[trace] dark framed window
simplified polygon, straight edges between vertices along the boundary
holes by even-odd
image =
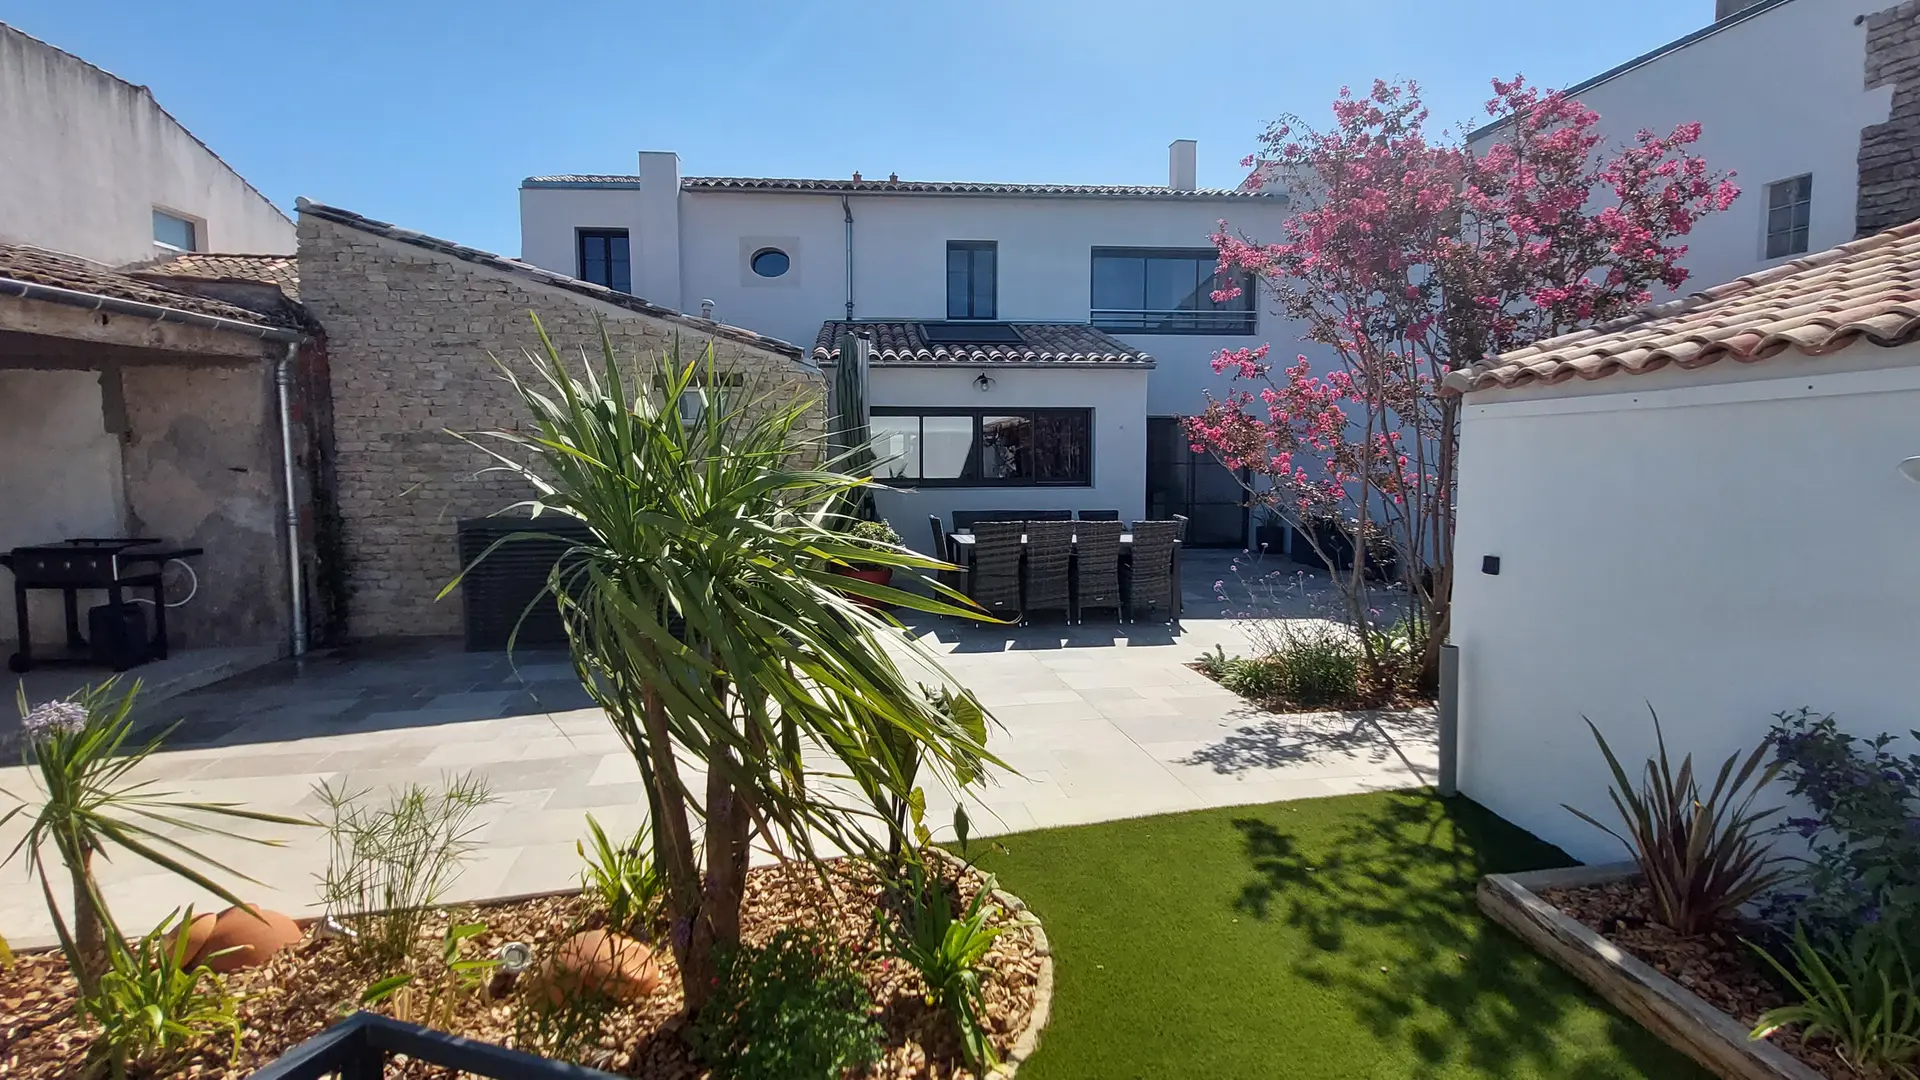
[[[579,276],[582,280],[593,282],[624,293],[632,293],[631,278],[629,236],[628,231],[623,229],[582,229],[577,232]]]
[[[997,241],[950,241],[947,246],[947,319],[996,319],[997,256]]]
[[[886,482],[933,487],[1087,486],[1091,484],[1091,409],[984,409],[875,407],[871,419],[876,477]]]
[[[1808,252],[1811,196],[1811,174],[1767,184],[1767,222],[1765,246],[1765,257],[1770,259]]]
[[[1091,322],[1099,329],[1124,333],[1242,335],[1255,333],[1254,289],[1251,276],[1243,272],[1218,273],[1218,252],[1208,249],[1094,248],[1092,254]],[[1230,284],[1239,285],[1239,295],[1217,302],[1211,295]]]

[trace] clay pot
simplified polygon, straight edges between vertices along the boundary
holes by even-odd
[[[251,912],[232,906],[217,915],[203,945],[194,955],[196,961],[205,956],[204,965],[221,974],[263,963],[275,953],[302,940],[304,935],[300,928],[287,915],[248,904]]]
[[[601,993],[622,1002],[632,1002],[653,994],[661,984],[661,977],[650,947],[634,938],[601,929],[578,932],[561,944],[543,967],[535,982],[537,987],[557,1003],[569,996],[583,992]]]
[[[195,959],[205,951],[205,944],[212,933],[217,921],[217,915],[212,913],[196,915],[185,930],[187,941],[184,957],[184,966],[191,970]],[[179,939],[181,929],[177,927],[163,937],[163,948],[171,956]]]

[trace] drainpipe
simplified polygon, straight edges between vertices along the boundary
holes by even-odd
[[[1443,797],[1452,797],[1457,794],[1459,711],[1459,646],[1449,643],[1442,645],[1440,654],[1439,691],[1437,704],[1438,718],[1438,753],[1436,785],[1437,793]]]
[[[275,369],[278,417],[282,443],[282,461],[286,511],[285,519],[292,626],[292,652],[295,657],[306,654],[308,647],[300,542],[299,538],[300,518],[298,506],[294,447],[292,441],[291,404],[293,367],[297,361],[299,343],[289,342]]]
[[[848,196],[843,195],[841,200],[843,207],[845,260],[845,316],[848,321],[853,321],[855,310],[854,287],[853,238],[854,221]]]

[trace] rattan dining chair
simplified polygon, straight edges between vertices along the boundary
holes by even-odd
[[[1057,610],[1070,619],[1072,615],[1070,568],[1072,564],[1075,526],[1072,521],[1026,521],[1026,581],[1022,606],[1023,618],[1029,619],[1036,610]]]
[[[1077,513],[1080,521],[1103,521],[1119,522],[1121,513],[1117,510],[1082,510]]]
[[[959,569],[938,571],[937,580],[949,588],[964,592],[966,587],[966,569],[953,549],[954,545],[950,544],[943,524],[938,516],[929,514],[932,547],[928,550],[933,557],[952,563],[961,564]]]
[[[987,612],[1004,617],[1023,614],[1022,564],[1022,537],[1026,527],[1024,522],[978,522],[973,527],[973,557],[968,579],[969,595],[978,606]]]
[[[1113,608],[1117,620],[1123,609],[1123,596],[1120,586],[1120,540],[1122,525],[1117,521],[1084,520],[1076,526],[1076,555],[1073,576],[1073,620],[1083,622],[1085,608]]]
[[[1135,521],[1132,526],[1132,557],[1124,583],[1128,619],[1136,620],[1143,607],[1177,616],[1177,596],[1175,590],[1174,560],[1179,526],[1175,521]]]

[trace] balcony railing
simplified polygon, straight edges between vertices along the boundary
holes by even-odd
[[[1091,322],[1097,329],[1121,333],[1161,333],[1239,335],[1254,333],[1256,316],[1254,311],[1220,310],[1172,310],[1092,309]]]
[[[388,1059],[398,1053],[426,1063],[448,1067],[465,1075],[504,1080],[618,1080],[613,1074],[416,1026],[373,1013],[359,1012],[292,1049],[274,1062],[252,1074],[254,1080],[320,1080],[324,1077],[336,1077],[340,1080],[382,1080]]]

